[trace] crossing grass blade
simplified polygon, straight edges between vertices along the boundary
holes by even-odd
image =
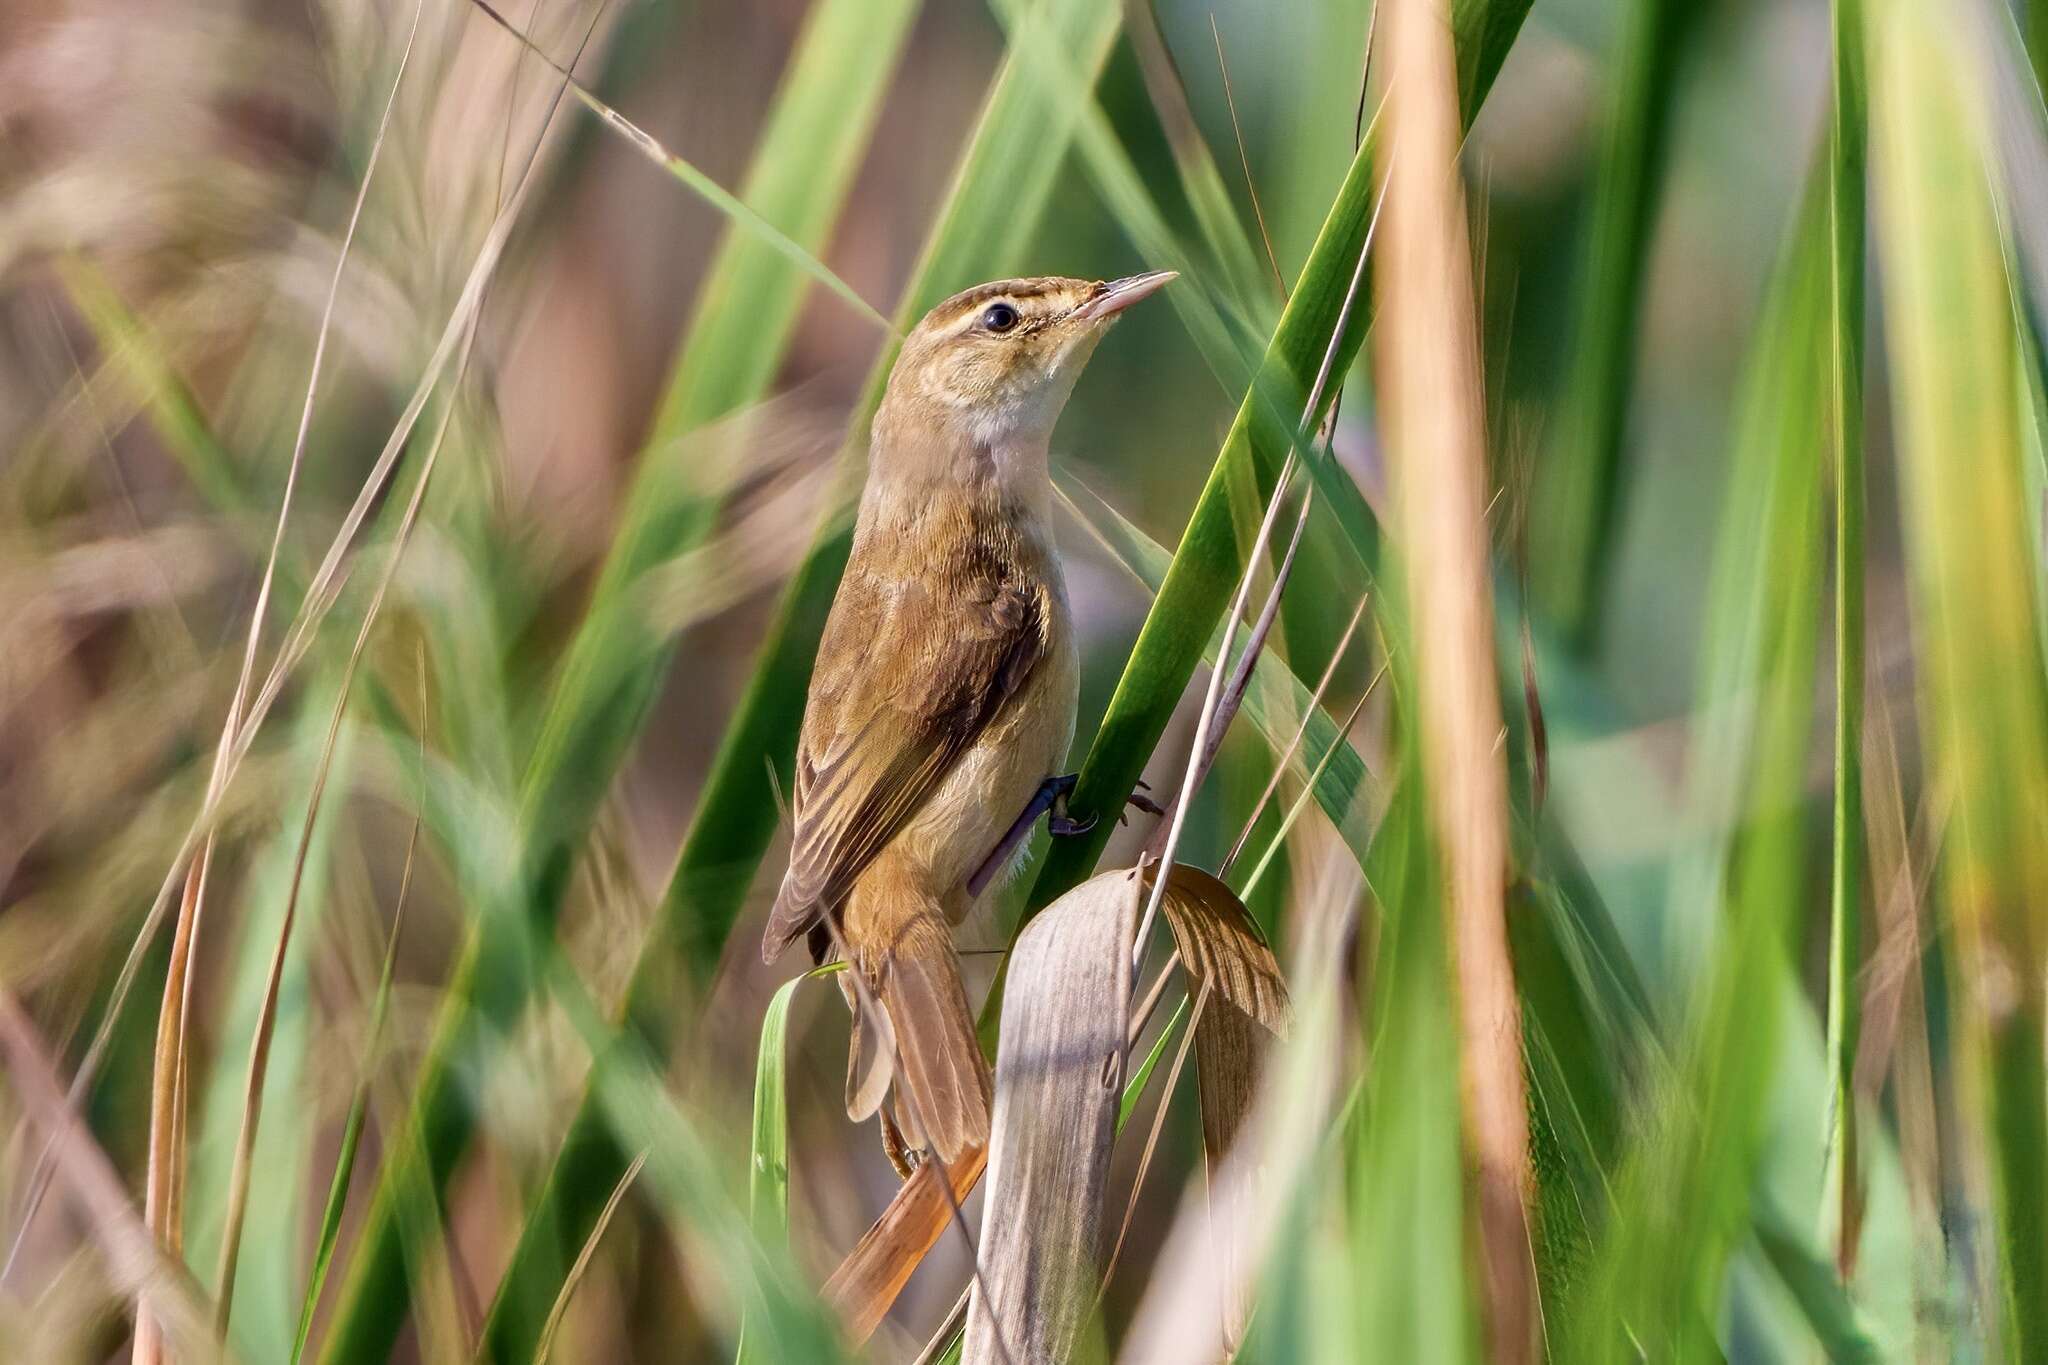
[[[1300,717],[1306,717],[1306,732],[1288,766],[1294,779],[1307,781],[1319,808],[1362,861],[1370,844],[1361,799],[1368,794],[1369,777],[1362,758],[1322,706],[1314,705],[1312,693],[1285,663],[1270,654],[1262,654],[1255,665],[1242,712],[1276,754],[1284,750]],[[1068,507],[1099,542],[1149,593],[1157,593],[1172,561],[1168,551],[1070,475],[1055,472],[1056,483]],[[1217,641],[1213,638],[1204,646],[1203,658],[1214,666]]]

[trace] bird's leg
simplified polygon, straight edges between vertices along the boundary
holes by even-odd
[[[1056,837],[1070,837],[1088,832],[1096,823],[1094,816],[1080,821],[1067,815],[1064,802],[1078,780],[1078,773],[1046,778],[989,854],[966,881],[966,891],[970,898],[977,897],[1027,838],[1040,816],[1046,816],[1049,833]],[[1140,792],[1132,792],[1126,803],[1154,816],[1163,816],[1166,812],[1162,807]],[[1149,785],[1140,779],[1138,787],[1149,792]]]
[[[1036,822],[1070,791],[1078,775],[1046,778],[1012,824],[988,855],[967,880],[966,889],[970,898],[977,897],[1028,836]]]

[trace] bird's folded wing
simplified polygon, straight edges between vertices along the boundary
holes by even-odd
[[[947,594],[918,590],[884,595],[848,582],[822,643],[797,754],[792,859],[763,940],[764,957],[772,959],[844,899],[855,879],[930,797],[958,761],[1028,679],[1048,649],[1049,609],[1042,586],[984,581]]]

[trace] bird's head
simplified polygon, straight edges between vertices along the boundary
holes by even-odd
[[[934,424],[964,440],[983,446],[1044,445],[1095,343],[1123,310],[1176,277],[1164,270],[1106,282],[1057,277],[1010,279],[981,285],[952,296],[931,310],[906,339],[890,379],[888,403],[898,417]]]

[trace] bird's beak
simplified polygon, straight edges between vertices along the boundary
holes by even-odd
[[[1072,316],[1079,320],[1092,321],[1107,320],[1131,305],[1150,295],[1177,277],[1177,272],[1169,270],[1135,275],[1107,282],[1099,292],[1075,309]]]

